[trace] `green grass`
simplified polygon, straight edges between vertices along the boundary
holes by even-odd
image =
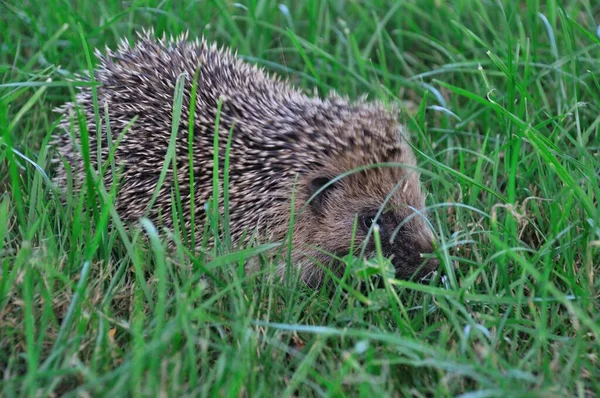
[[[598,300],[600,263],[600,40],[597,33],[600,4],[591,0],[539,1],[315,1],[281,2],[254,0],[243,6],[220,1],[32,1],[0,0],[0,348],[0,396],[102,395],[341,396],[592,396],[600,394],[600,304]],[[58,122],[52,108],[71,99],[74,89],[68,78],[90,68],[90,50],[116,44],[119,38],[147,26],[174,34],[186,30],[238,49],[240,56],[290,78],[299,87],[324,94],[333,89],[353,97],[363,95],[401,103],[424,176],[432,222],[440,236],[440,258],[458,268],[428,285],[388,279],[382,288],[361,293],[355,289],[363,263],[354,264],[332,293],[308,290],[295,282],[272,283],[262,275],[246,277],[243,262],[265,250],[264,246],[231,253],[220,247],[216,257],[190,254],[182,242],[169,255],[154,226],[145,222],[140,230],[127,235],[111,205],[115,193],[97,185],[90,174],[89,195],[75,195],[63,206],[54,196],[45,174],[51,175],[47,143]],[[96,195],[102,198],[100,207],[91,212],[85,202]],[[210,236],[215,220],[208,226],[195,224]]]

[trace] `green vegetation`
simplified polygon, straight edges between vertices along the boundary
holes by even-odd
[[[600,304],[598,299],[600,262],[600,40],[597,32],[600,4],[591,0],[539,1],[414,0],[402,1],[251,1],[244,5],[222,1],[120,1],[0,0],[0,392],[0,396],[105,395],[337,396],[344,395],[377,396],[594,396],[600,394]],[[88,209],[89,195],[73,195],[63,206],[53,194],[45,174],[51,175],[47,143],[58,121],[52,108],[71,99],[76,90],[72,75],[91,69],[94,49],[115,46],[121,36],[133,39],[135,31],[147,26],[176,35],[185,30],[237,49],[241,57],[288,77],[298,86],[324,94],[333,89],[353,97],[361,95],[401,102],[424,175],[432,221],[439,235],[444,280],[438,276],[428,285],[391,280],[383,288],[357,292],[357,262],[332,292],[308,290],[294,282],[272,283],[263,275],[247,277],[241,267],[251,253],[230,253],[220,247],[216,257],[190,253],[182,243],[169,256],[154,227],[146,222],[139,231],[126,235],[111,206],[114,195],[90,181],[90,191],[104,198],[96,212]]]

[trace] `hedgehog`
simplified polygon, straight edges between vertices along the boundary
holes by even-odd
[[[283,242],[288,235],[292,218],[291,263],[308,286],[320,286],[328,270],[338,274],[343,271],[342,258],[352,251],[367,258],[376,253],[375,228],[379,233],[381,250],[391,263],[398,279],[422,278],[436,270],[440,264],[434,254],[435,240],[425,213],[425,196],[422,190],[414,153],[394,107],[362,97],[354,100],[332,93],[322,97],[305,94],[290,82],[245,61],[229,49],[201,39],[189,40],[187,32],[177,37],[156,36],[152,29],[139,31],[133,45],[124,37],[115,50],[95,51],[99,66],[93,71],[100,122],[100,134],[96,131],[95,99],[90,85],[80,88],[74,100],[55,109],[61,114],[60,131],[53,139],[56,169],[55,182],[64,189],[71,180],[75,189],[81,189],[86,179],[81,147],[82,143],[77,114],[85,122],[89,137],[89,162],[95,171],[107,161],[110,150],[114,151],[113,160],[121,172],[113,176],[110,166],[102,176],[107,188],[117,183],[116,210],[122,220],[135,224],[142,216],[166,228],[173,228],[172,209],[173,191],[176,186],[181,196],[181,208],[188,231],[192,221],[207,220],[207,204],[213,195],[214,133],[218,133],[219,192],[223,192],[225,151],[229,150],[229,229],[232,246],[240,247],[251,240],[263,242]],[[152,204],[172,135],[175,89],[178,78],[183,82],[183,99],[174,144],[174,170],[171,165]],[[193,88],[196,88],[192,135],[188,134]],[[283,261],[276,271],[280,276],[286,273]],[[118,144],[114,144],[119,133],[125,130]],[[224,204],[222,196],[219,200],[221,211]]]

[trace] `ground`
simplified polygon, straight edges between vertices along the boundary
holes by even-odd
[[[280,2],[256,0],[244,4],[221,1],[6,1],[0,2],[0,348],[0,396],[110,395],[331,396],[595,396],[599,394],[600,303],[598,299],[600,259],[600,131],[600,4],[589,0],[541,1],[315,1]],[[294,282],[273,283],[262,275],[248,277],[242,272],[243,254],[233,252],[209,257],[189,253],[181,243],[169,256],[151,225],[142,232],[149,240],[126,234],[106,204],[96,214],[88,209],[85,195],[72,195],[61,205],[46,178],[51,172],[47,143],[58,122],[53,108],[73,98],[75,76],[94,65],[93,49],[116,45],[120,37],[134,38],[134,31],[149,27],[172,34],[186,31],[236,49],[242,58],[285,76],[307,92],[324,95],[333,90],[355,98],[363,94],[401,105],[403,122],[409,127],[428,195],[431,218],[439,237],[442,272],[428,284],[389,280],[379,288],[356,289],[364,264],[361,260],[349,261],[347,275],[329,291],[313,291]]]

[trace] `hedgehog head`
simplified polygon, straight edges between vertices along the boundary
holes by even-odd
[[[438,268],[440,262],[433,256],[434,238],[425,214],[425,197],[420,187],[419,174],[413,152],[403,136],[401,127],[390,113],[375,105],[363,106],[336,128],[327,130],[334,136],[327,139],[331,146],[318,152],[325,155],[322,160],[299,178],[296,187],[296,206],[298,213],[294,229],[294,241],[302,244],[295,251],[295,263],[300,265],[303,280],[312,285],[320,284],[323,274],[318,262],[335,268],[335,257],[343,257],[352,249],[355,254],[364,253],[367,258],[376,253],[373,227],[378,226],[383,254],[390,259],[395,269],[396,277],[403,279],[420,279]]]

